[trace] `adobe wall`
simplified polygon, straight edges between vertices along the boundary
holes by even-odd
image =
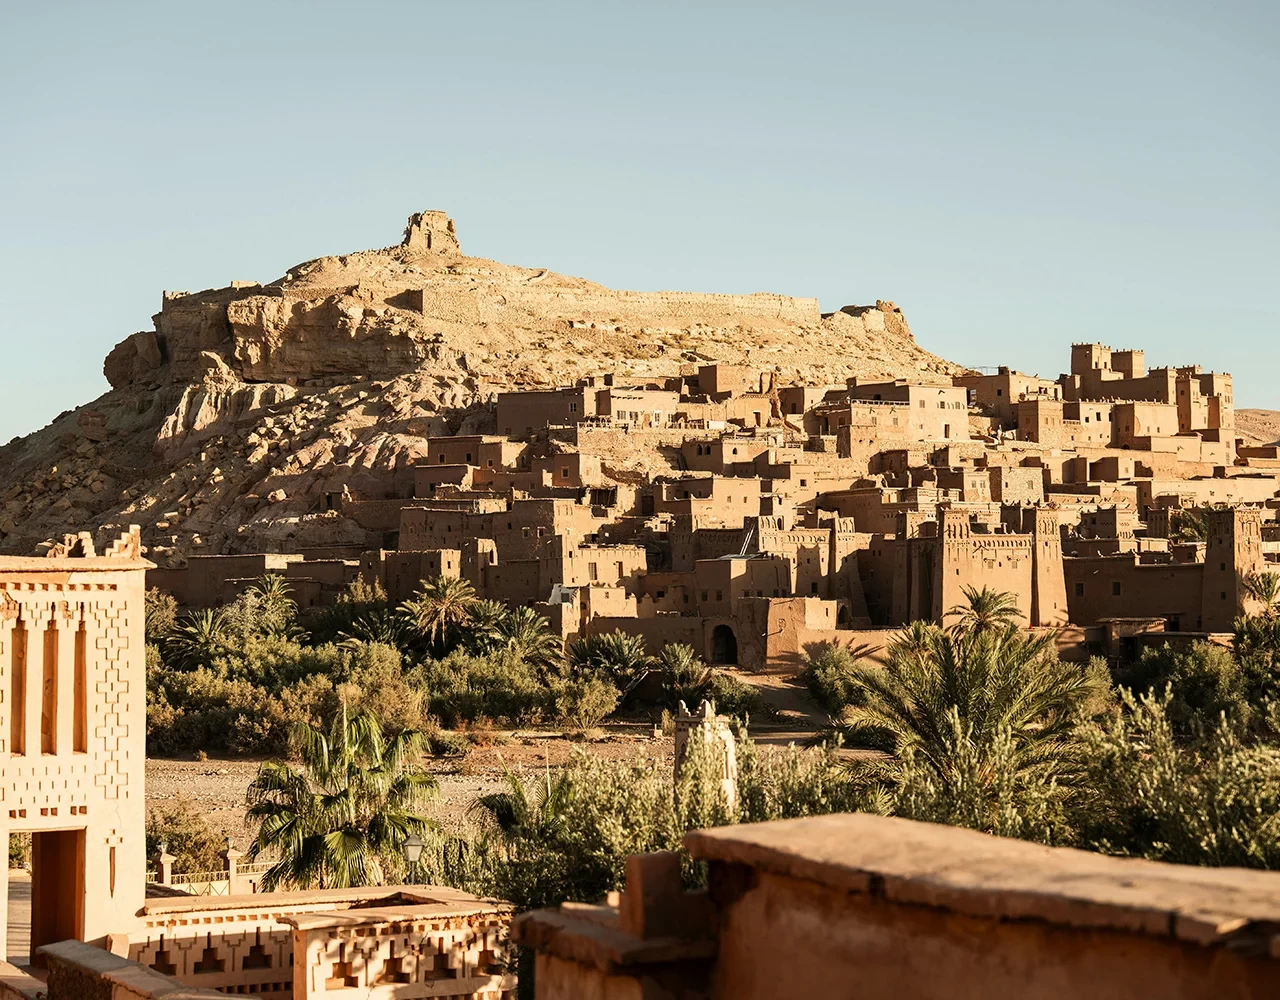
[[[1262,998],[1280,988],[1275,960],[1248,957],[1165,937],[960,914],[935,906],[894,903],[869,893],[851,893],[841,887],[757,871],[749,890],[722,911],[713,999],[774,1000],[779,996],[900,1000],[905,997],[944,1000],[991,1000],[995,997],[1034,997],[1038,1000],[1168,1000],[1221,1000],[1224,996]]]
[[[225,581],[232,579],[258,579],[267,574],[284,575],[289,563],[303,561],[302,554],[259,553],[255,554],[218,556],[192,556],[188,558],[185,583],[186,604],[193,608],[209,608],[224,604]]]
[[[1090,558],[1066,557],[1063,562],[1070,622],[1087,626],[1107,617],[1145,617],[1178,618],[1181,629],[1197,630],[1201,628],[1204,563],[1157,565],[1140,565],[1133,554],[1110,557]]]
[[[853,1000],[991,1000],[997,998],[1048,1000],[1262,1000],[1280,993],[1280,874],[1162,864],[994,837],[970,830],[865,814],[840,814],[695,831],[684,837],[686,851],[708,867],[706,890],[683,890],[680,856],[671,851],[629,857],[625,893],[611,894],[604,905],[569,904],[516,917],[511,938],[537,952],[536,1000],[642,1000],[770,1000],[805,997]]]
[[[657,655],[664,646],[670,643],[681,643],[689,645],[701,652],[704,648],[704,620],[700,617],[676,615],[659,615],[651,617],[596,617],[589,622],[587,632],[591,635],[607,634],[619,630],[626,634],[643,638],[648,654]]]
[[[496,323],[509,322],[513,312],[537,316],[548,329],[561,322],[613,331],[617,327],[647,327],[686,328],[693,324],[709,326],[742,326],[761,329],[782,329],[819,325],[820,317],[817,299],[762,293],[743,295],[679,292],[643,292],[607,289],[602,286],[579,288],[503,284],[500,297],[488,298],[482,285],[476,294],[476,321]],[[436,299],[424,304],[424,316],[439,308],[439,318],[448,320],[453,312]]]
[[[143,901],[146,865],[144,837],[146,700],[144,621],[145,571],[152,565],[141,558],[136,526],[100,556],[65,558],[6,558],[0,561],[0,739],[0,836],[18,832],[34,833],[32,939],[37,946],[77,935],[103,945],[107,934],[132,927]],[[7,914],[7,884],[0,898],[0,932]]]

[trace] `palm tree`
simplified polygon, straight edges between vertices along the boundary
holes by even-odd
[[[468,812],[490,818],[503,839],[509,843],[525,837],[541,841],[554,840],[563,830],[565,809],[572,794],[572,777],[568,770],[561,768],[553,779],[549,769],[543,779],[528,785],[509,770],[505,776],[508,788],[504,791],[481,795],[474,800]]]
[[[1243,582],[1244,588],[1249,597],[1263,604],[1264,608],[1263,615],[1269,618],[1276,616],[1280,611],[1280,574],[1263,571],[1247,575]]]
[[[540,670],[545,671],[561,662],[564,656],[564,643],[562,637],[552,632],[547,618],[539,615],[532,608],[520,607],[510,611],[497,629],[498,638],[506,651]]]
[[[228,641],[228,631],[226,617],[220,609],[203,609],[189,614],[178,622],[169,633],[164,644],[166,654],[179,667],[190,669],[206,664],[218,654]]]
[[[405,643],[409,626],[404,617],[387,608],[368,608],[355,613],[346,627],[339,631],[335,637],[341,644],[354,642],[363,643],[380,643],[402,649]]]
[[[918,619],[911,622],[897,635],[896,640],[891,648],[896,648],[902,653],[923,651],[931,647],[935,635],[939,630],[939,626],[932,622]]]
[[[466,648],[474,655],[486,655],[502,645],[502,630],[512,613],[503,602],[489,599],[478,599],[471,608],[471,619],[467,629]]]
[[[1175,541],[1190,542],[1205,542],[1208,537],[1208,523],[1204,513],[1207,508],[1186,508],[1175,511],[1173,517],[1173,537]]]
[[[619,629],[612,633],[588,636],[577,640],[569,646],[568,665],[577,673],[603,672],[623,691],[642,677],[652,661],[645,651],[645,644],[642,637],[628,635]]]
[[[1254,684],[1263,686],[1259,700],[1270,697],[1280,675],[1280,614],[1246,615],[1235,618],[1234,625],[1233,651],[1237,660],[1253,678]]]
[[[964,821],[987,830],[1001,825],[993,811],[998,790],[1012,788],[1022,793],[1046,794],[1045,789],[1065,789],[1082,774],[1085,753],[1076,728],[1098,682],[1087,672],[1058,661],[1053,634],[1030,636],[1013,624],[966,631],[934,629],[923,642],[895,643],[889,649],[888,667],[860,669],[859,681],[866,694],[865,704],[848,707],[833,729],[850,749],[879,750],[888,757],[852,763],[853,774],[868,786],[900,790],[907,783],[948,791],[963,785],[973,795],[966,807],[974,819]],[[983,606],[1004,607],[998,601]]]
[[[951,628],[959,634],[980,633],[1003,630],[1024,617],[1018,609],[1015,595],[983,586],[980,590],[970,586],[961,587],[967,602],[952,607],[945,616],[958,619]]]
[[[327,731],[301,723],[293,732],[301,767],[275,760],[261,764],[248,790],[249,817],[260,824],[249,857],[275,853],[279,859],[263,876],[263,889],[270,892],[280,887],[346,887],[383,883],[383,859],[397,855],[408,835],[425,831],[430,822],[416,812],[436,790],[436,780],[416,765],[422,743],[421,733],[409,729],[388,740],[378,719],[368,713],[349,715],[345,702]]]
[[[401,604],[399,610],[415,631],[437,649],[447,648],[463,629],[469,626],[478,600],[474,587],[465,579],[440,576],[430,580],[422,580],[419,592]]]
[[[682,702],[695,711],[702,701],[710,696],[713,680],[713,672],[702,660],[692,646],[680,643],[667,643],[660,652],[657,660],[663,677],[664,701],[667,707],[673,710]]]
[[[232,604],[226,607],[224,614],[227,628],[246,642],[253,636],[273,636],[299,641],[306,638],[306,634],[297,623],[297,606],[291,595],[291,587],[282,576],[269,574],[262,577],[243,591]]]
[[[293,590],[282,575],[269,574],[263,576],[247,590],[258,602],[264,618],[271,622],[288,622],[296,615],[297,605],[291,595]]]

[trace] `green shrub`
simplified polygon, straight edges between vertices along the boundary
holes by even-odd
[[[1202,641],[1196,643],[1188,650],[1176,649],[1167,644],[1159,648],[1146,647],[1138,660],[1117,672],[1116,682],[1140,695],[1149,693],[1162,694],[1167,689],[1170,695],[1165,714],[1180,738],[1187,738],[1206,728],[1214,728],[1223,713],[1234,722],[1247,727],[1253,718],[1255,709],[1249,698],[1245,674],[1229,649]]]
[[[842,768],[836,748],[802,749],[791,746],[782,750],[764,750],[740,733],[737,749],[739,806],[738,822],[760,822],[853,810],[862,800]]]
[[[693,740],[677,782],[667,763],[642,757],[632,761],[608,761],[579,750],[558,774],[544,774],[527,783],[510,774],[506,792],[482,797],[477,805],[496,829],[496,840],[486,846],[492,879],[490,891],[525,908],[553,905],[566,900],[593,901],[624,885],[626,857],[632,853],[680,849],[680,839],[687,830],[730,823],[810,815],[848,807],[853,798],[832,751],[790,749],[786,751],[759,750],[743,735],[738,742],[739,794],[737,806],[730,808],[721,789],[722,763],[712,746]],[[686,877],[695,882],[701,873],[686,859]]]
[[[1265,725],[1271,744],[1245,744],[1236,728],[1224,720],[1209,729],[1200,745],[1190,748],[1180,744],[1169,712],[1170,694],[1136,696],[1122,690],[1122,708],[1102,726],[1088,730],[1089,770],[1073,812],[1081,846],[1105,852],[1186,864],[1280,869],[1280,752],[1275,747],[1276,709],[1271,705]]]
[[[589,729],[597,726],[616,709],[619,698],[617,688],[611,683],[599,677],[587,677],[558,683],[555,689],[555,709],[557,718],[580,729]]]
[[[759,716],[766,713],[766,703],[757,688],[728,673],[716,671],[713,675],[710,687],[709,696],[714,703],[718,713],[744,721],[749,716]],[[690,710],[697,710],[693,705]]]
[[[424,692],[410,683],[406,676],[400,652],[393,646],[380,643],[350,640],[342,645],[343,667],[343,681],[339,686],[339,692],[351,709],[369,711],[380,719],[388,733],[392,735],[408,729],[422,729],[426,722],[423,710],[425,699]]]
[[[513,724],[526,724],[541,718],[551,707],[553,695],[550,688],[541,682],[535,668],[517,657],[499,654],[491,657],[470,656],[459,649],[442,659],[425,661],[413,674],[413,683],[426,693],[428,711],[452,728],[463,722],[474,722],[481,719],[504,720]]]
[[[178,603],[172,595],[153,586],[145,592],[145,641],[149,644],[158,644],[174,629],[178,620]]]
[[[224,866],[222,854],[225,842],[190,799],[182,795],[168,802],[154,805],[149,810],[145,832],[148,863],[152,865],[162,843],[167,845],[168,852],[174,856],[173,870],[175,874],[221,870]]]
[[[468,740],[463,734],[447,730],[441,729],[438,722],[431,719],[423,731],[424,744],[430,754],[437,756],[452,757],[462,757],[466,755],[470,745]]]
[[[25,868],[30,864],[32,843],[30,833],[10,833],[8,838],[9,852],[9,869]]]
[[[846,648],[837,644],[823,644],[815,651],[807,656],[806,665],[800,676],[815,701],[834,717],[839,717],[847,706],[862,704],[866,696],[858,679],[859,662]]]
[[[303,616],[303,623],[316,644],[334,643],[350,637],[366,641],[388,641],[388,634],[398,637],[399,619],[389,606],[386,593],[380,583],[367,584],[363,577],[358,577],[338,598],[333,606],[308,609]]]

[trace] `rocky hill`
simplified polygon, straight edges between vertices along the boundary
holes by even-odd
[[[1265,445],[1280,444],[1280,411],[1257,409],[1240,409],[1235,411],[1237,435],[1249,444],[1256,445]]]
[[[768,294],[728,295],[615,291],[585,280],[463,255],[451,220],[441,211],[413,215],[398,246],[308,261],[266,285],[246,281],[195,293],[166,292],[152,329],[132,335],[112,349],[103,366],[111,391],[0,450],[0,551],[27,555],[74,531],[117,532],[122,524],[139,523],[152,558],[175,564],[191,552],[224,553],[366,542],[364,529],[326,506],[327,493],[379,496],[422,455],[424,434],[492,432],[494,393],[512,387],[548,387],[604,372],[638,380],[678,374],[683,367],[713,360],[749,364],[786,382],[842,383],[849,375],[943,381],[960,368],[917,347],[901,311],[890,301],[821,315],[816,300]]]

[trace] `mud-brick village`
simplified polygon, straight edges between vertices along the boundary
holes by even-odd
[[[1280,324],[1258,264],[1280,197],[1255,99],[1276,77],[1274,16],[1181,10],[1188,36],[1112,9],[1010,25],[992,14],[795,11],[680,14],[708,60],[694,62],[659,10],[578,18],[500,3],[486,26],[471,12],[383,4],[379,28],[324,0],[300,23],[279,10],[157,25],[126,4],[121,21],[71,24],[54,11],[0,13],[18,40],[14,134],[24,151],[0,175],[33,198],[0,241],[15,287],[0,417],[18,435],[0,448],[0,813],[10,852],[0,916],[0,1000],[419,1000],[760,1000],[783,997],[1248,1000],[1280,996]],[[1231,159],[1183,148],[1208,116],[1244,138]],[[49,77],[53,39],[94,68],[96,86]],[[1143,77],[1105,76],[1107,33],[1124,42]],[[69,212],[74,186],[109,183],[119,194]],[[806,38],[880,39],[874,46],[795,48]],[[610,285],[725,288],[720,292],[618,290]],[[343,249],[369,231],[382,249]]]

